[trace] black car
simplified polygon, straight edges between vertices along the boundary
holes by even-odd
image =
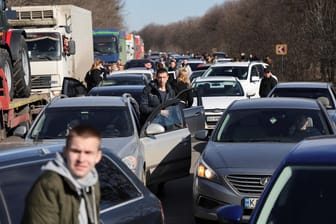
[[[100,217],[101,223],[127,224],[136,223],[164,223],[164,217],[161,203],[158,198],[147,189],[144,185],[126,165],[116,156],[106,149],[103,149],[103,156],[100,162],[96,166],[99,176],[101,190]],[[24,211],[25,197],[29,191],[32,185],[41,172],[41,166],[55,158],[56,153],[61,151],[63,146],[58,144],[40,145],[31,144],[28,146],[17,145],[13,146],[2,144],[0,152],[0,223],[21,223],[22,216]]]

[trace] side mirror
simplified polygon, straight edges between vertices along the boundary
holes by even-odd
[[[203,129],[205,130],[200,130],[195,132],[195,139],[203,141],[207,141],[209,139],[208,135],[209,137],[209,133],[208,130],[207,130]]]
[[[261,79],[257,76],[252,76],[251,80],[252,82],[256,82],[260,80]]]
[[[14,136],[22,137],[23,138],[26,134],[28,130],[26,126],[25,125],[21,125],[16,128],[15,129],[13,133]]]
[[[256,92],[255,91],[250,89],[250,91],[249,89],[246,93],[246,96],[250,98],[251,97],[255,96],[256,94]]]
[[[68,45],[69,56],[70,55],[74,55],[76,52],[76,45],[74,40],[69,40]]]
[[[239,205],[228,205],[220,207],[216,210],[216,212],[219,223],[235,223],[233,224],[241,223],[243,214],[243,208]]]
[[[151,123],[146,129],[146,134],[149,135],[153,135],[163,133],[165,132],[165,128],[161,125],[156,123]]]

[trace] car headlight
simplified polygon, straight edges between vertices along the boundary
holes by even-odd
[[[216,174],[205,162],[201,160],[198,165],[197,167],[196,174],[199,177],[215,181],[218,181],[218,178]]]
[[[136,171],[137,166],[137,162],[138,162],[136,157],[132,156],[127,156],[122,159],[122,160],[128,167],[130,169],[134,172]]]

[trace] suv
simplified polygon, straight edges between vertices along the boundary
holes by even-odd
[[[64,144],[65,138],[69,129],[75,125],[82,123],[94,126],[102,134],[102,146],[108,148],[115,154],[144,182],[148,185],[155,183],[163,183],[169,180],[189,175],[191,159],[191,135],[184,118],[182,110],[177,99],[169,101],[156,109],[150,116],[143,127],[140,127],[138,105],[134,99],[127,94],[120,96],[87,96],[67,98],[56,98],[49,103],[38,116],[35,120],[24,139],[30,142],[60,142]],[[165,117],[161,115],[160,111],[164,109],[169,111],[169,116]]]
[[[201,77],[216,76],[232,76],[238,78],[243,87],[244,91],[250,95],[254,95],[254,97],[259,97],[260,80],[264,75],[264,69],[269,65],[262,62],[252,61],[254,62],[230,62],[214,64],[209,67]]]

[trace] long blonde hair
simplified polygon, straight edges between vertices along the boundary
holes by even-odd
[[[189,88],[190,84],[189,74],[188,71],[184,68],[180,68],[178,72],[177,82],[183,82],[187,84]]]

